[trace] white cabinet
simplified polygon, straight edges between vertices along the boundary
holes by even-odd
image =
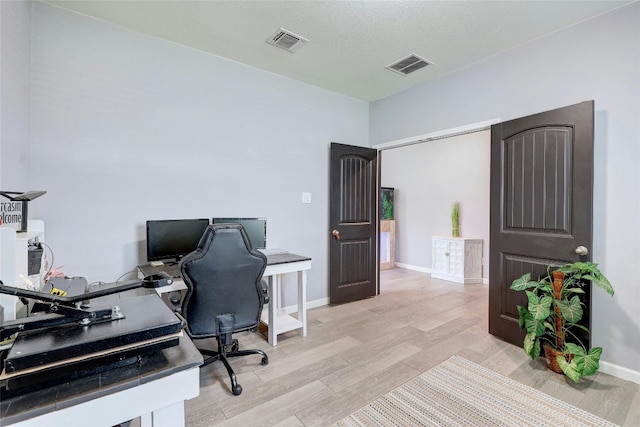
[[[465,284],[482,283],[482,239],[477,239],[457,237],[446,237],[434,236],[432,239],[432,277],[449,281]]]
[[[19,232],[8,226],[0,226],[0,279],[5,285],[34,290],[41,290],[41,273],[29,276],[29,241],[44,241],[44,222],[40,220],[28,220],[27,232]],[[26,317],[26,308],[16,297],[0,293],[0,303],[4,310],[4,320],[12,320],[18,317]],[[33,283],[33,287],[28,285],[29,279]]]

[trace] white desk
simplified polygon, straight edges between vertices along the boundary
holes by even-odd
[[[306,271],[311,268],[311,258],[289,253],[283,253],[273,255],[267,254],[267,265],[263,277],[268,278],[270,300],[266,315],[263,310],[261,318],[261,322],[268,326],[268,342],[273,346],[277,346],[277,335],[286,332],[297,329],[302,328],[302,335],[306,337],[307,331],[307,325],[306,312],[307,308],[306,297],[306,284],[307,282]],[[298,288],[297,319],[287,314],[281,307],[282,275],[296,272]]]
[[[282,333],[301,328],[303,337],[307,335],[307,327],[306,312],[307,308],[306,295],[306,286],[307,280],[306,271],[311,268],[311,258],[286,252],[270,253],[268,249],[264,251],[267,257],[267,265],[263,277],[268,279],[270,300],[267,311],[262,311],[261,322],[268,327],[268,342],[273,346],[277,346],[277,335]],[[287,314],[281,307],[282,275],[297,273],[298,292],[297,319]],[[180,291],[183,297],[187,288],[182,279],[176,278],[172,285],[156,288],[156,292],[170,305],[167,295],[171,292]],[[140,278],[163,271],[163,266],[139,266],[139,273]]]

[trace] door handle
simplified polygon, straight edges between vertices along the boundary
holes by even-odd
[[[335,228],[332,232],[332,234],[336,240],[340,240],[340,232],[336,229]]]
[[[589,253],[588,249],[584,246],[579,246],[575,248],[575,253],[581,256],[585,256]]]

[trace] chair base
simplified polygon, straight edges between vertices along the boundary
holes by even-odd
[[[227,359],[233,357],[237,357],[251,355],[258,355],[262,356],[261,365],[268,365],[268,357],[264,351],[256,349],[240,350],[237,338],[233,339],[231,344],[225,345],[221,343],[221,335],[217,337],[218,351],[204,349],[198,348],[201,354],[209,357],[205,358],[202,367],[219,360],[222,361],[229,375],[231,383],[231,390],[234,395],[240,395],[242,392],[242,387],[237,383],[237,379],[235,373],[232,368]],[[229,351],[227,351],[227,347],[231,347]]]

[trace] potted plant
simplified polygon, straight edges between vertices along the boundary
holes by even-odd
[[[595,373],[599,368],[599,362],[602,351],[601,347],[587,349],[579,335],[579,330],[589,333],[588,327],[581,321],[583,317],[583,304],[580,300],[580,295],[585,293],[584,288],[590,282],[601,288],[611,296],[614,292],[609,280],[604,276],[595,263],[589,262],[577,262],[561,266],[549,266],[548,275],[538,280],[531,280],[531,273],[527,273],[512,282],[510,289],[525,292],[528,300],[528,307],[518,306],[520,328],[526,329],[523,350],[533,359],[539,358],[542,348],[545,352],[548,367],[558,373],[563,373],[576,383],[580,378]]]
[[[459,237],[460,235],[459,219],[460,211],[460,203],[458,202],[454,202],[451,209],[452,231],[452,237]]]

